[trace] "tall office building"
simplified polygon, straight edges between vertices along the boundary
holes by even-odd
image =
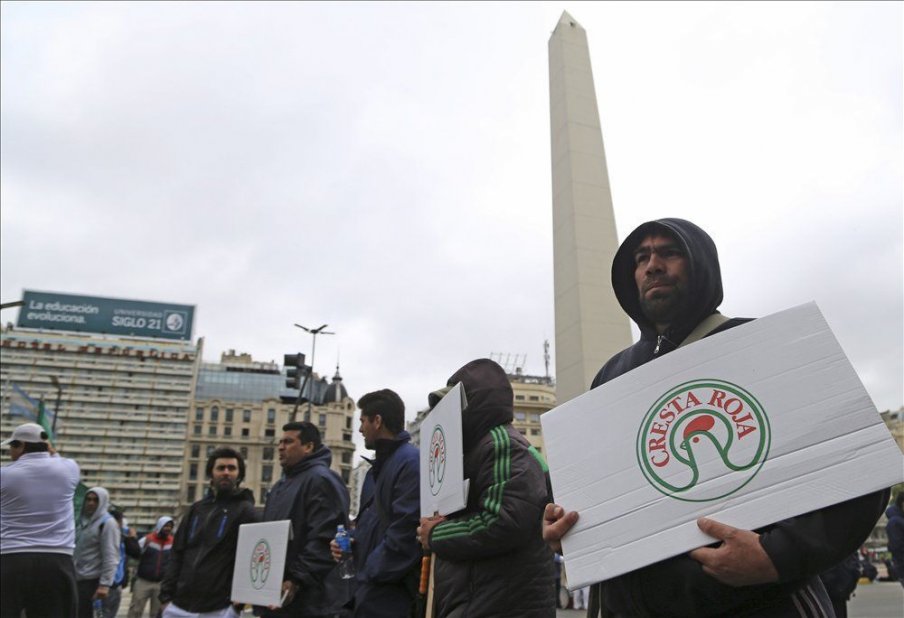
[[[188,423],[188,433],[180,498],[181,510],[202,497],[209,486],[204,469],[208,454],[218,447],[225,446],[234,448],[242,454],[246,463],[246,474],[243,486],[253,491],[257,505],[263,505],[269,490],[282,474],[277,454],[277,442],[294,409],[298,391],[286,388],[286,371],[274,362],[255,362],[250,355],[229,351],[221,356],[221,363],[202,363],[198,373],[197,386]],[[305,396],[314,403],[309,409],[305,402],[298,409],[296,420],[307,420],[318,426],[324,444],[331,449],[333,458],[331,466],[347,486],[351,486],[354,445],[352,440],[355,404],[348,394],[337,367],[332,383],[314,376],[305,390]]]
[[[548,42],[549,62],[554,261],[556,368],[556,396],[560,404],[587,391],[595,374],[610,356],[631,344],[630,324],[611,290],[609,269],[618,245],[611,194],[586,32],[567,12],[563,13]]]
[[[173,514],[178,504],[187,418],[202,350],[202,341],[190,343],[193,307],[59,294],[27,292],[16,327],[7,326],[0,335],[0,379],[3,407],[0,417],[0,434],[6,438],[15,426],[33,419],[41,402],[56,418],[56,445],[61,454],[79,462],[83,482],[88,486],[100,485],[109,490],[112,502],[124,508],[130,521],[143,528],[151,527],[162,514]]]

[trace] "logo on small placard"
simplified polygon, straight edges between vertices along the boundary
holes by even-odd
[[[697,380],[677,386],[660,397],[648,410],[638,432],[636,446],[637,459],[646,480],[661,493],[683,501],[704,502],[721,499],[739,490],[752,480],[766,461],[771,441],[770,425],[764,410],[754,396],[740,386],[720,380]]]
[[[432,495],[437,495],[441,488],[445,473],[446,459],[446,443],[444,433],[442,427],[438,424],[433,431],[430,442],[430,448],[428,458],[428,479]]]
[[[251,585],[255,590],[259,590],[263,588],[267,580],[270,573],[272,556],[270,548],[268,544],[265,540],[261,539],[256,544],[251,554],[250,569],[250,573]]]

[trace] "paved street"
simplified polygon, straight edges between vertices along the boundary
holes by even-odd
[[[899,584],[892,582],[877,582],[858,586],[855,597],[848,603],[849,618],[904,618],[904,588]],[[579,618],[585,615],[585,611],[567,610],[557,610],[557,618]],[[124,591],[122,604],[116,618],[126,618],[128,609],[129,597],[128,591]]]
[[[904,589],[900,584],[893,582],[877,582],[858,586],[854,597],[848,604],[848,618],[904,618]],[[557,610],[557,618],[576,618],[585,616],[585,611],[567,610]]]

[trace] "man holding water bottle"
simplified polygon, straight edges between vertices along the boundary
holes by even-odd
[[[355,618],[403,618],[409,616],[414,605],[417,588],[417,579],[422,553],[415,536],[420,510],[419,483],[419,451],[410,442],[410,436],[404,429],[404,404],[396,393],[387,388],[364,395],[357,403],[361,410],[360,431],[364,438],[366,448],[375,451],[376,456],[364,479],[352,547],[357,580],[355,595],[354,614]],[[333,558],[339,562],[344,555],[335,539],[331,546]]]

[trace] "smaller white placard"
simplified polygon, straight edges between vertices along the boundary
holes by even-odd
[[[236,603],[245,603],[262,606],[280,606],[284,570],[288,543],[291,533],[291,520],[281,520],[269,522],[246,524],[240,525],[235,561],[231,596],[231,600]]]
[[[465,393],[462,383],[458,383],[451,389],[421,423],[420,474],[421,517],[428,517],[435,514],[446,515],[462,509],[466,504],[468,484],[464,481],[463,464],[462,412],[467,405]]]

